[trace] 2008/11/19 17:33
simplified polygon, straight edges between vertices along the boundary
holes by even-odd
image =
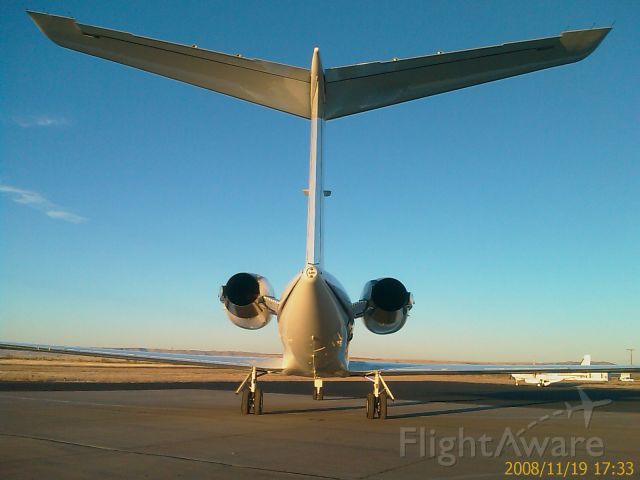
[[[635,475],[637,471],[634,461],[570,461],[566,462],[562,461],[506,461],[504,475],[506,476],[529,477],[536,477],[540,478],[549,477],[569,478],[572,477],[583,477],[587,475],[591,475],[597,477],[631,477]]]

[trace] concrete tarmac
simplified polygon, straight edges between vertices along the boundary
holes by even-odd
[[[546,388],[485,383],[425,381],[395,381],[391,378],[389,383],[398,400],[390,405],[390,419],[366,420],[363,399],[371,386],[366,382],[325,382],[325,401],[311,400],[311,381],[265,381],[265,415],[240,416],[239,397],[233,394],[236,382],[107,384],[85,383],[0,383],[0,479],[233,478],[295,479],[302,478],[361,479],[434,478],[461,479],[470,478],[613,478],[634,469],[629,478],[640,478],[640,389],[636,386],[585,386],[583,391],[595,405],[584,404],[575,385],[563,384]],[[532,475],[539,468],[547,468],[542,474]]]

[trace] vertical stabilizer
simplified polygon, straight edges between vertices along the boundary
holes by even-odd
[[[581,363],[581,365],[591,365],[591,355],[589,354],[585,354]]]
[[[322,149],[322,138],[324,107],[325,98],[324,93],[324,73],[320,60],[319,49],[315,48],[313,53],[310,76],[310,119],[311,123],[310,138],[310,160],[308,194],[307,238],[306,243],[306,264],[321,265],[323,258],[323,201],[324,197],[323,180]]]

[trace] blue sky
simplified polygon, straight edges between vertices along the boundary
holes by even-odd
[[[308,67],[313,47],[319,45],[325,67],[485,46],[559,34],[562,30],[616,25],[594,55],[583,62],[328,122],[325,133],[326,185],[334,192],[326,207],[326,269],[339,278],[355,301],[367,279],[396,276],[413,292],[417,303],[405,328],[393,336],[372,335],[358,321],[350,352],[356,355],[491,361],[579,359],[583,353],[621,363],[628,359],[625,348],[640,345],[640,181],[639,2],[102,2],[29,0],[0,4],[0,145],[0,338],[6,340],[100,346],[141,346],[277,352],[281,349],[275,322],[260,331],[242,331],[227,320],[216,297],[218,289],[234,272],[251,271],[267,276],[278,293],[303,264],[306,204],[302,191],[307,181],[309,125],[301,119],[61,48],[46,40],[24,12],[26,8],[75,17],[77,21],[213,50]]]

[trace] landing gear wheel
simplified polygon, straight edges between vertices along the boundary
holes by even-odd
[[[259,377],[267,374],[269,372],[263,371],[258,371],[256,367],[252,367],[251,371],[247,375],[236,390],[235,394],[241,394],[241,414],[244,415],[250,414],[261,415],[263,414],[263,391],[258,386],[258,382],[257,381]]]
[[[380,393],[378,400],[378,414],[380,419],[383,420],[387,418],[387,397],[386,393],[382,392],[384,393]]]
[[[396,400],[388,386],[380,374],[380,371],[375,371],[375,377],[365,376],[365,378],[373,383],[373,392],[367,395],[366,406],[366,415],[368,419],[379,418],[383,420],[387,418],[388,410],[388,398]]]
[[[313,395],[313,399],[315,400],[319,400],[319,401],[323,400],[323,380],[320,378],[314,378]]]
[[[377,400],[373,393],[369,393],[368,395],[367,393],[366,404],[366,415],[367,419],[373,419],[375,418],[376,408],[376,400]]]
[[[256,387],[255,391],[253,394],[253,413],[256,415],[262,415],[263,411],[263,393],[261,389],[262,388]]]
[[[242,415],[246,415],[250,413],[251,398],[251,394],[250,390],[246,389],[242,391],[241,408],[241,413]]]

